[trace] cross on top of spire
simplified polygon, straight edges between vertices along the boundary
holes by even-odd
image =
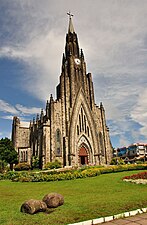
[[[74,33],[74,29],[73,25],[71,17],[72,19],[73,15],[74,14],[71,14],[70,10],[67,14],[69,17],[69,24],[68,33]]]
[[[75,15],[71,14],[70,10],[67,14],[69,16],[69,20],[70,19]]]

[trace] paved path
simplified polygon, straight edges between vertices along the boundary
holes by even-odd
[[[147,213],[142,213],[144,214],[139,214],[135,216],[125,218],[121,219],[117,219],[110,222],[107,222],[101,224],[108,225],[138,225],[136,224],[141,225],[147,225]]]

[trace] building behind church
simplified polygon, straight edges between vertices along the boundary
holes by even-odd
[[[19,155],[19,162],[26,162],[31,163],[32,157],[36,155],[39,159],[41,169],[46,163],[55,161],[56,159],[61,162],[63,167],[68,166],[91,164],[109,164],[112,157],[112,148],[109,135],[109,130],[106,124],[105,111],[101,102],[99,107],[95,104],[93,83],[91,73],[86,73],[86,63],[82,49],[79,49],[78,39],[73,26],[72,20],[70,15],[69,22],[68,32],[66,36],[65,53],[63,54],[61,74],[59,83],[56,89],[56,99],[54,100],[51,94],[49,101],[47,99],[45,114],[42,110],[40,115],[37,115],[36,119],[30,122],[30,126],[27,128],[22,126],[19,118],[15,116],[13,119],[12,132],[12,140],[15,148]]]

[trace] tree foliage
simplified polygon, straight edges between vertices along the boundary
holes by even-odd
[[[13,168],[13,164],[17,163],[18,161],[18,155],[13,146],[13,145],[12,141],[8,138],[2,138],[0,141],[0,160],[1,160],[10,164],[11,169]]]

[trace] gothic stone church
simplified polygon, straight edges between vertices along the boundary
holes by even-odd
[[[40,116],[39,115],[31,122],[28,128],[22,126],[18,117],[13,117],[12,134],[12,140],[15,148],[19,155],[19,162],[26,162],[31,163],[32,156],[39,156],[40,166],[42,169],[45,164],[56,160],[61,161],[63,166],[72,166],[77,165],[79,166],[87,164],[109,164],[112,156],[112,148],[110,140],[108,127],[106,126],[105,111],[102,102],[99,107],[95,104],[93,83],[91,73],[86,73],[86,64],[83,51],[79,49],[78,39],[73,26],[72,20],[70,15],[69,22],[68,32],[66,36],[66,40],[65,53],[63,54],[62,69],[60,77],[60,81],[57,87],[56,100],[53,99],[52,94],[46,105],[46,111],[45,116],[42,109]]]

